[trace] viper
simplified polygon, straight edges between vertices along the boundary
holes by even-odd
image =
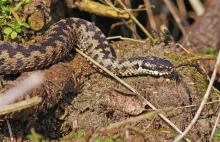
[[[42,42],[27,46],[0,41],[0,74],[13,74],[35,70],[48,66],[55,63],[59,61],[68,55],[75,45],[77,47],[101,65],[103,66],[117,75],[121,76],[144,75],[163,76],[171,74],[174,70],[173,64],[168,60],[156,57],[155,56],[139,57],[125,59],[121,59],[114,57],[109,44],[104,35],[99,28],[97,28],[94,24],[82,19],[76,18],[67,18],[56,23],[44,34]]]

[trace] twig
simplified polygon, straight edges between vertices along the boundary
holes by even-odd
[[[198,16],[201,16],[204,12],[205,11],[203,6],[201,2],[198,0],[189,0],[190,3],[193,8]]]
[[[136,35],[137,38],[135,39],[141,39],[141,38],[138,34],[136,30],[136,28],[131,28],[133,27],[129,26],[128,22],[125,21],[127,20],[122,19],[122,20],[130,31],[132,32],[134,38]],[[134,24],[133,21],[130,23]]]
[[[125,24],[129,30],[131,30],[133,35],[132,36],[136,38],[141,39],[141,37],[137,34],[136,30],[136,26],[131,19],[128,21],[128,22],[123,19],[120,19],[124,22],[122,24],[124,25]],[[124,10],[120,10],[117,8],[111,3],[106,0],[104,0],[106,4],[107,4],[111,7],[118,11],[118,12],[125,13],[125,11]],[[121,21],[119,24],[113,24],[111,27],[111,29],[115,26],[121,25]],[[130,3],[131,2],[127,1],[127,4],[130,5]],[[131,10],[128,10],[132,12],[133,12],[132,8]],[[130,23],[130,27],[129,25]]]
[[[174,6],[170,0],[164,0],[165,5],[166,4],[174,18],[178,25],[184,37],[186,36],[186,32],[182,24],[181,23],[181,19],[179,17],[178,11],[177,10]]]
[[[202,56],[198,56],[190,57],[180,63],[174,66],[177,67],[178,67],[191,64],[192,63],[195,61],[202,60],[215,60],[216,58],[216,56],[209,55],[206,55]]]
[[[9,120],[6,120],[8,128],[9,134],[10,134],[11,142],[13,142],[14,141],[13,136],[13,135],[10,123],[9,124]]]
[[[136,24],[133,22],[130,23],[132,24],[127,25],[128,27],[132,32],[132,38],[137,39],[141,39],[140,36],[137,36],[137,30],[136,32],[137,27],[136,29]],[[128,8],[132,9],[130,0],[124,0],[124,2],[126,6],[126,8]],[[133,15],[134,14],[133,11],[129,11],[131,12],[129,13]],[[125,23],[125,20],[124,21]]]
[[[122,25],[126,25],[129,30],[131,30],[132,33],[135,34],[136,37],[137,35],[138,39],[142,39],[141,38],[137,33],[136,31],[130,28],[129,24],[133,22],[132,20],[127,21],[123,19],[122,20],[121,18],[122,22],[120,22],[112,24],[110,29],[111,29],[108,35],[111,35],[111,30],[117,26]]]
[[[205,67],[201,66],[202,70],[206,73],[208,79],[210,82],[210,76],[209,78],[207,71],[203,68]],[[219,94],[217,95],[220,95],[220,91],[213,86],[212,85],[213,90],[217,93]]]
[[[96,14],[96,15],[105,16],[113,18],[121,18],[119,19],[123,18],[128,19],[129,17],[130,16],[126,13],[124,13],[120,11],[115,11],[117,10],[113,7],[108,6],[100,3],[89,0],[84,0],[80,1],[76,1],[75,4],[79,9],[85,11]]]
[[[107,5],[108,5],[118,12],[120,13],[124,13],[123,10],[116,8],[112,2],[108,0],[98,0],[101,2]]]
[[[210,142],[212,141],[216,128],[219,123],[220,111],[215,122],[215,124],[212,130],[212,131],[209,141]]]
[[[114,36],[106,38],[108,40],[117,39],[128,40],[142,43],[146,43],[146,41],[134,39],[132,38],[128,38],[120,36]]]
[[[185,130],[181,135],[177,136],[174,142],[177,142],[181,140],[189,131],[193,126],[199,117],[209,96],[211,89],[215,79],[218,67],[220,63],[220,50],[219,52],[215,66],[214,71],[213,71],[211,79],[206,92],[202,101],[194,117],[191,122]]]
[[[167,118],[162,114],[159,114],[160,117],[166,122],[175,130],[180,134],[184,133],[178,128],[177,128],[175,124],[174,124]],[[156,109],[151,103],[147,101],[147,103],[150,107],[151,108],[154,110],[156,110]],[[190,140],[186,138],[184,139],[188,142],[190,142]]]
[[[156,41],[144,27],[137,19],[133,16],[122,2],[121,0],[117,0],[118,2],[122,7],[130,16],[131,18],[141,29],[153,42],[154,44]]]
[[[0,108],[0,116],[3,115],[14,112],[20,110],[25,109],[38,104],[41,102],[42,102],[42,98],[40,97],[36,97],[38,96],[34,97],[33,98],[18,102],[19,103],[14,103],[10,105],[6,105],[6,106]]]
[[[207,60],[211,60],[215,59],[215,56],[209,56],[205,57],[197,56],[197,60],[199,60],[198,57],[200,57],[200,61],[202,59]],[[177,45],[183,49],[183,50],[189,54],[190,54],[190,52],[180,44],[178,43],[175,44]],[[219,92],[218,89],[216,89],[213,85],[212,87],[214,90],[215,91],[219,94],[220,94],[220,90]],[[207,74],[208,74],[204,68],[205,67],[201,66],[202,70]],[[183,62],[179,64],[179,66],[180,66],[185,65],[183,64],[187,62],[184,61]],[[207,77],[210,82],[210,79],[208,75],[207,76]],[[192,58],[191,59],[191,61],[193,61]],[[186,59],[189,60],[190,58]],[[178,65],[176,65],[177,68],[178,66]]]
[[[183,22],[185,26],[189,26],[189,24],[186,19],[187,17],[187,13],[185,5],[184,0],[177,0],[177,3],[179,10],[180,15]]]
[[[75,50],[83,56],[94,64],[99,67],[104,71],[114,78],[121,83],[130,90],[135,93],[140,100],[143,104],[147,104],[148,106],[154,110],[157,110],[156,107],[155,107],[142,96],[133,88],[125,82],[111,72],[109,70],[102,66],[91,58],[91,57],[88,56],[78,49],[76,48],[74,48]],[[174,124],[162,114],[159,114],[160,117],[166,122],[175,130],[179,133],[182,134],[182,131],[178,128],[174,125],[176,124]],[[188,142],[190,141],[186,138],[184,139]]]
[[[131,23],[133,21],[130,20],[125,22],[123,21],[122,21],[115,23],[111,25],[109,34],[107,35],[111,35],[111,30],[118,26]]]
[[[17,85],[16,86],[11,88],[5,92],[4,91],[4,95],[0,98],[0,108],[11,103],[12,103],[18,98],[23,96],[38,86],[43,83],[44,79],[44,75],[43,77],[42,73],[38,72],[35,72],[33,73],[25,80],[21,83]]]
[[[102,128],[99,130],[97,131],[104,131],[114,129],[126,124],[129,123],[135,122],[146,119],[150,119],[154,117],[160,113],[164,111],[161,110],[157,110],[143,114],[139,116],[134,117],[118,122],[112,124],[104,128]]]
[[[98,0],[102,2],[103,2],[103,3],[108,5],[115,9],[116,11],[121,12],[122,12],[123,14],[124,10],[120,10],[117,8],[111,3],[107,0]],[[146,9],[144,5],[140,5],[137,9],[131,9],[127,8],[129,12],[130,11],[135,12],[142,11],[146,11]],[[155,8],[155,6],[151,6],[148,8],[152,7],[150,8]]]
[[[156,22],[155,21],[152,10],[151,11],[150,1],[148,0],[144,0],[144,2],[146,6],[145,5],[146,9],[149,19],[150,24],[152,29],[157,30]]]
[[[180,15],[183,16],[181,17],[185,19],[187,16],[187,12],[186,7],[184,1],[185,0],[178,0],[176,1],[180,12]]]
[[[86,59],[87,59],[92,62],[92,63],[100,68],[108,74],[114,78],[122,84],[127,88],[133,92],[133,93],[137,94],[138,92],[133,88],[129,85],[114,74],[104,67],[102,66],[90,57],[88,56],[80,50],[76,48],[73,48],[84,57],[86,57]]]
[[[186,52],[189,54],[190,52],[180,44],[178,43],[175,44],[177,45],[181,48]]]

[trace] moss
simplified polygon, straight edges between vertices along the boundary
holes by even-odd
[[[204,76],[205,75],[200,74],[202,73],[196,72],[194,73],[195,77],[195,78],[197,82],[195,85],[199,88],[200,88],[199,91],[200,93],[198,94],[203,95],[205,93],[208,86],[207,78],[206,80]]]
[[[30,26],[30,28],[36,31],[41,30],[43,28],[44,24],[44,13],[42,11],[38,10],[36,12],[31,15],[28,19],[28,23]]]
[[[180,54],[173,52],[169,52],[171,53],[168,53],[167,57],[170,58],[173,63],[176,64],[182,61],[182,59],[183,61],[185,57]]]

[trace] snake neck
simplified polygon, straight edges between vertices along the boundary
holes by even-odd
[[[147,56],[149,57],[141,57],[124,59],[114,58],[110,58],[103,60],[100,62],[98,63],[100,64],[116,75],[119,76],[126,76],[143,75],[162,76],[166,76],[171,74],[174,70],[173,65],[167,60],[152,56]]]
[[[155,57],[141,57],[126,59],[120,59],[113,56],[110,45],[106,39],[105,35],[93,24],[87,21],[80,19],[75,23],[77,23],[73,29],[77,29],[78,31],[73,33],[77,33],[77,35],[75,35],[76,39],[75,43],[79,48],[80,49],[100,64],[115,74],[119,76],[145,75],[162,76],[171,74],[173,71],[173,65],[167,60]]]
[[[155,57],[141,57],[122,60],[114,57],[112,53],[111,48],[106,38],[99,28],[97,28],[94,24],[84,20],[76,18],[69,18],[60,21],[53,25],[51,29],[47,31],[43,37],[43,41],[40,43],[28,46],[26,46],[15,44],[11,44],[6,42],[0,41],[0,74],[14,74],[20,72],[30,71],[42,68],[57,62],[69,54],[73,47],[76,46],[83,51],[89,56],[102,65],[114,73],[121,76],[139,75],[143,74],[160,75],[166,75],[172,71],[173,65],[167,60],[162,59]]]

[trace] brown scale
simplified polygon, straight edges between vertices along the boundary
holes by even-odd
[[[59,61],[66,56],[68,56],[73,47],[76,46],[81,50],[86,52],[86,54],[111,71],[117,75],[124,76],[139,75],[148,74],[157,76],[170,75],[174,70],[173,64],[167,60],[155,57],[141,57],[126,59],[122,60],[114,57],[111,51],[111,48],[103,33],[94,24],[84,20],[76,18],[69,18],[60,21],[53,25],[50,30],[46,32],[41,43],[33,44],[35,45],[26,46],[15,44],[11,44],[0,40],[0,74],[13,74],[27,71],[36,70],[50,65]]]

